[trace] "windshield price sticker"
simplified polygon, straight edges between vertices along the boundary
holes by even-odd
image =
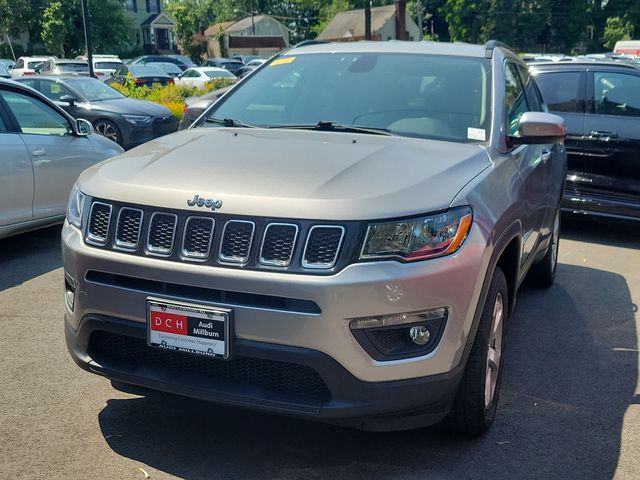
[[[227,312],[195,307],[152,302],[148,302],[148,344],[152,347],[214,357],[228,358],[229,316]]]

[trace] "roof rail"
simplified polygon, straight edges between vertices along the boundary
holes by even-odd
[[[321,44],[330,43],[330,42],[323,40],[319,40],[315,39],[313,40],[305,40],[294,45],[292,48],[296,48],[311,45]]]
[[[493,54],[493,50],[498,47],[505,48],[511,50],[513,50],[508,45],[502,42],[495,40],[491,39],[493,40],[488,40],[485,44],[485,58],[491,58]]]

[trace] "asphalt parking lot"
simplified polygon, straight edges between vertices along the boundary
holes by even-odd
[[[516,310],[509,325],[502,396],[497,421],[487,436],[469,441],[432,428],[399,433],[375,434],[227,408],[166,395],[139,396],[114,390],[108,380],[82,372],[67,355],[63,335],[62,279],[59,226],[0,241],[0,479],[144,479],[144,471],[153,479],[177,478],[198,479],[402,479],[522,478],[640,479],[640,388],[638,384],[638,339],[640,291],[640,227],[621,222],[566,218],[560,250],[560,262],[556,284],[547,291],[524,288],[519,295]]]

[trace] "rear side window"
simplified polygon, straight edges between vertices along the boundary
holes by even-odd
[[[594,83],[595,113],[599,114],[640,117],[640,77],[628,74],[608,72],[594,72]]]
[[[581,72],[550,72],[548,73],[542,73],[536,76],[536,80],[550,111],[563,112],[578,112],[578,100],[580,96],[580,82]]]
[[[21,127],[22,133],[29,134],[42,135],[61,136],[71,133],[71,128],[66,118],[36,98],[9,91],[0,92]]]

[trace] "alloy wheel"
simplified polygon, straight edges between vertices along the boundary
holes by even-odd
[[[489,337],[486,367],[485,386],[485,408],[489,408],[495,396],[500,370],[500,361],[502,353],[503,335],[504,313],[505,308],[502,294],[498,292],[495,299],[491,322],[491,328]]]

